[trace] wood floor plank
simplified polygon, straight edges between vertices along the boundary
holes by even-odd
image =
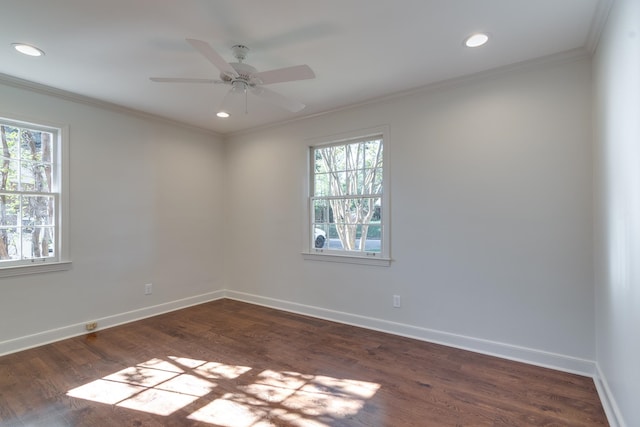
[[[294,426],[381,426],[385,427],[438,426],[608,426],[594,383],[590,378],[539,367],[230,300],[220,300],[17,353],[0,358],[0,426],[214,426],[239,427]]]

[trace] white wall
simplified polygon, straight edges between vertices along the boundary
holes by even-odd
[[[0,85],[0,114],[70,125],[70,244],[72,268],[68,271],[0,279],[0,354],[65,336],[82,333],[84,322],[98,319],[100,327],[207,299],[224,287],[222,252],[224,177],[224,148],[220,139],[212,135],[112,110],[50,96],[16,87]],[[144,283],[153,283],[153,295],[143,296]]]
[[[593,368],[594,348],[594,291],[592,269],[592,168],[590,123],[591,105],[590,61],[583,58],[495,73],[463,82],[233,137],[227,143],[227,264],[233,297],[350,322],[583,372]],[[385,149],[390,149],[392,266],[384,268],[302,260],[302,255],[306,139],[377,126],[388,123],[391,137]],[[392,309],[392,294],[402,295],[403,308]]]
[[[640,426],[640,323],[640,3],[636,0],[617,0],[614,4],[594,59],[596,90],[596,114],[597,124],[595,157],[597,171],[596,178],[598,193],[596,208],[597,252],[596,260],[597,318],[597,361],[607,390],[611,408],[616,414],[619,425]]]

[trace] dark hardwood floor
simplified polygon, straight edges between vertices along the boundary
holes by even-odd
[[[0,357],[0,426],[215,426],[238,427],[292,426],[608,426],[592,379],[442,346],[228,300],[220,300],[87,335]]]

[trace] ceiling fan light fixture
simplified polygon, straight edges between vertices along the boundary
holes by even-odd
[[[465,47],[473,48],[482,46],[488,42],[489,36],[485,33],[474,33],[466,38],[464,42]]]
[[[34,46],[28,44],[20,43],[12,43],[12,47],[17,51],[25,55],[35,57],[43,56],[44,55],[44,51]]]
[[[220,118],[226,118],[230,117],[230,114],[224,111],[221,111],[217,113],[216,112],[216,116]]]
[[[231,89],[234,94],[243,94],[247,91],[248,83],[243,80],[237,79],[231,82],[233,83],[231,84],[232,88]]]

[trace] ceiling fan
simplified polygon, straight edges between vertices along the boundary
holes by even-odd
[[[247,91],[287,110],[297,112],[303,109],[305,105],[295,100],[286,97],[263,86],[271,84],[316,78],[313,70],[307,65],[300,65],[259,72],[251,65],[244,63],[248,52],[249,48],[243,45],[233,45],[232,50],[233,54],[237,61],[229,63],[206,42],[194,39],[185,39],[189,44],[201,54],[220,71],[220,78],[216,79],[151,77],[150,80],[155,82],[184,83],[224,84],[232,86],[222,101],[220,111],[225,111],[224,107],[231,96],[243,94],[245,98],[245,113],[247,113]]]

